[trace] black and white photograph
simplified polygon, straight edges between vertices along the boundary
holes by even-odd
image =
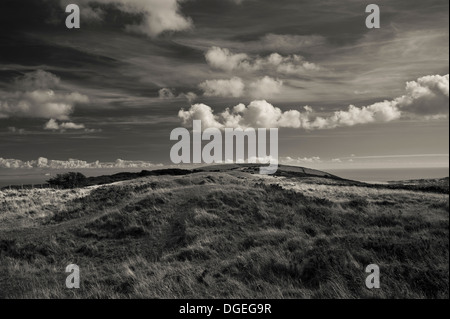
[[[0,5],[0,299],[168,299],[181,301],[166,311],[181,315],[195,314],[210,317],[227,314],[278,314],[270,300],[331,299],[449,299],[449,0],[278,0],[1,0]],[[222,300],[220,307],[209,306],[205,301]]]

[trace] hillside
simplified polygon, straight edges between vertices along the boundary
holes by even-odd
[[[449,298],[449,265],[449,194],[426,189],[371,185],[347,180],[319,171],[281,166],[276,177],[255,174],[256,165],[219,165],[171,174],[154,174],[103,185],[95,185],[73,189],[0,190],[0,298],[41,298]],[[365,266],[373,263],[380,265],[381,289],[370,290],[365,287]],[[81,270],[81,289],[70,290],[65,287],[65,266],[76,263]]]

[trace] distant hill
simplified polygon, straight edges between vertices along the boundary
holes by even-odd
[[[401,189],[437,193],[449,193],[449,178],[435,179],[405,180],[407,181],[392,181],[387,184],[374,184],[346,179],[340,177],[323,171],[297,166],[279,165],[277,172],[271,176],[286,178],[294,178],[303,180],[318,179],[322,179],[321,183],[331,183],[335,185],[346,186],[358,186],[382,189]],[[254,175],[259,175],[259,168],[267,164],[252,164],[244,163],[242,164],[230,164],[208,165],[192,169],[171,168],[154,170],[143,170],[140,172],[123,172],[110,175],[104,175],[91,177],[87,177],[81,186],[83,187],[109,184],[122,181],[132,180],[145,177],[156,176],[180,176],[198,173],[221,173],[225,172],[236,173],[248,173]],[[49,184],[41,184],[37,185],[31,185],[9,186],[1,189],[20,189],[43,188],[51,187]]]
[[[323,171],[297,166],[282,165],[278,165],[277,171],[273,176],[298,177],[318,177],[335,179],[340,180],[344,180],[339,177]],[[202,167],[192,171],[197,172],[216,172],[239,171],[245,172],[253,174],[259,174],[259,168],[266,165],[262,164],[223,164],[219,165],[214,165]]]
[[[172,168],[153,170],[143,170],[140,172],[123,172],[110,175],[103,175],[91,177],[87,177],[82,186],[88,186],[110,184],[116,182],[136,179],[139,178],[151,176],[179,176],[202,172],[225,172],[234,171],[255,174],[259,174],[259,168],[265,164],[222,164],[220,165],[209,165],[193,169],[186,169]],[[275,176],[294,177],[319,177],[340,180],[344,180],[339,177],[322,171],[301,167],[283,165],[279,165],[278,171],[274,174]],[[4,187],[4,189],[33,188],[33,185],[20,185],[12,186]],[[48,187],[51,185],[45,184],[35,184],[34,187]]]

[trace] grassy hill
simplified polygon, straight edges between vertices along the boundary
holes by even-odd
[[[282,166],[275,177],[256,175],[257,165],[221,165],[169,174],[162,172],[130,177],[107,185],[95,185],[66,190],[44,189],[0,191],[0,298],[316,298],[449,298],[449,209],[448,184],[413,184],[373,185],[350,181],[319,171]],[[365,285],[365,266],[375,263],[380,266],[381,289],[368,290]],[[72,263],[80,266],[81,288],[69,290],[65,286],[65,267]]]

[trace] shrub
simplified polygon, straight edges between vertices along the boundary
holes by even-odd
[[[84,175],[78,172],[70,172],[62,174],[57,174],[57,176],[48,180],[47,183],[53,186],[58,186],[64,189],[81,187],[86,185],[87,179]]]

